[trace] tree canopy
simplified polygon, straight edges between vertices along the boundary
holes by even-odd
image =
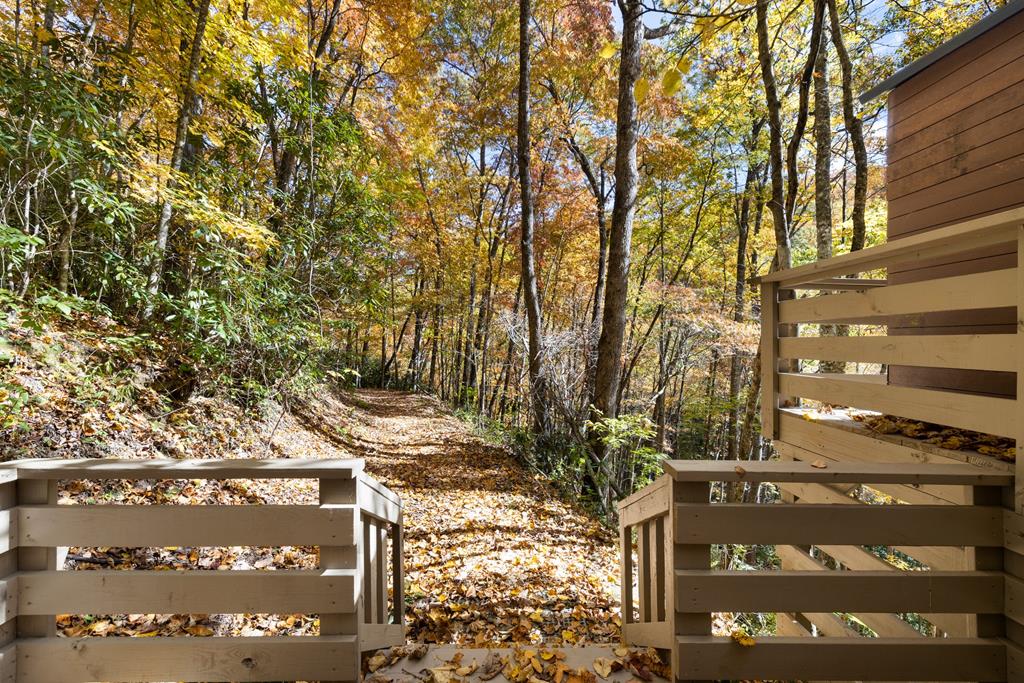
[[[759,458],[756,274],[884,241],[884,100],[859,104],[855,95],[983,16],[994,4],[977,0],[761,0],[505,2],[489,0],[44,0],[0,5],[0,304],[14,317],[100,315],[120,320],[160,343],[167,389],[179,400],[194,392],[223,392],[242,404],[309,391],[318,381],[431,391],[519,445],[529,462],[602,510],[652,477],[662,456]],[[13,412],[18,388],[0,379],[1,405]]]

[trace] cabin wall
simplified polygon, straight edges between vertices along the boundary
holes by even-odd
[[[1024,204],[1024,11],[987,31],[896,87],[888,97],[888,143],[887,160],[888,240],[897,239]],[[1014,308],[906,317],[890,321],[889,334],[976,334],[1016,332]],[[954,257],[904,264],[889,269],[888,279],[895,284],[1015,267],[1016,248],[999,247],[968,251]],[[944,370],[895,366],[889,368],[889,382],[895,384],[1015,396],[1014,373]]]

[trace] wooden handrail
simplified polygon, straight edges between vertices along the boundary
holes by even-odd
[[[1013,474],[960,463],[942,464],[909,463],[823,462],[819,464],[793,461],[704,461],[668,460],[663,463],[664,471],[677,481],[696,482],[774,482],[874,484],[892,483],[918,485],[925,484],[987,486],[1007,486],[1013,482]]]
[[[351,478],[363,471],[363,461],[356,459],[326,459],[306,458],[284,459],[233,459],[181,460],[165,458],[140,459],[102,458],[74,460],[24,460],[6,463],[7,467],[16,471],[17,478],[22,480],[45,479],[89,479],[96,480],[125,479],[129,480],[165,478],[170,479],[196,478],[201,479],[231,479],[235,478],[258,479],[303,478]]]
[[[1017,231],[1024,223],[1024,206],[1009,210],[892,241],[882,245],[868,248],[800,266],[767,274],[759,278],[762,283],[778,283],[783,289],[829,278],[860,274],[902,262],[927,259],[984,247],[1017,241]]]
[[[363,461],[314,459],[244,460],[98,459],[13,461],[0,465],[0,525],[7,529],[0,542],[15,559],[0,578],[7,600],[0,608],[0,621],[12,636],[0,655],[0,679],[22,682],[114,680],[292,680],[357,681],[361,652],[405,643],[402,555],[402,504],[398,496],[363,472]],[[57,481],[70,479],[318,479],[320,503],[279,505],[57,505]],[[199,639],[166,637],[105,639],[56,637],[56,615],[110,613],[300,613],[320,615],[320,635],[259,638],[220,636]],[[320,568],[273,571],[60,571],[65,547],[244,546],[317,546]]]
[[[784,286],[782,289],[803,290],[838,291],[862,291],[888,285],[887,279],[838,278],[827,278],[808,282]]]

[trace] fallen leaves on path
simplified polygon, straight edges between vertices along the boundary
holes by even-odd
[[[670,679],[670,668],[653,648],[629,648],[625,647],[594,649],[607,655],[593,656],[593,650],[574,652],[559,648],[516,646],[506,649],[456,651],[448,656],[443,649],[421,662],[425,654],[412,649],[418,646],[408,645],[381,650],[366,660],[365,671],[371,675],[365,679],[373,683],[464,683],[470,681],[490,681],[499,676],[510,683],[599,683],[622,671],[632,681],[651,681],[655,678]],[[615,680],[624,680],[624,676],[617,676]]]
[[[481,646],[508,643],[561,644],[617,642],[620,632],[617,538],[577,507],[563,501],[551,485],[530,475],[505,449],[472,435],[465,424],[450,415],[428,396],[364,390],[358,394],[358,408],[352,410],[349,429],[369,472],[401,496],[405,505],[407,594],[413,603],[408,610],[411,640]]]

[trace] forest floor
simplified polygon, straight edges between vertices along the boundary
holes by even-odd
[[[8,327],[0,341],[0,407],[8,406],[6,421],[0,421],[0,460],[29,457],[322,458],[365,458],[367,471],[401,496],[405,507],[405,558],[408,636],[411,641],[476,646],[543,644],[552,646],[618,642],[620,633],[617,539],[582,508],[564,499],[552,484],[520,464],[506,447],[485,439],[430,396],[371,390],[346,391],[323,389],[301,400],[267,401],[249,412],[223,399],[196,396],[175,404],[152,387],[169,362],[158,354],[125,347],[131,333],[103,320],[89,320],[37,330],[17,325]],[[153,481],[63,482],[59,493],[63,502],[184,504],[317,503],[316,480]],[[70,548],[68,569],[231,569],[316,568],[316,548],[234,548]],[[226,635],[311,634],[319,629],[314,615],[61,615],[58,622],[65,635]]]
[[[612,534],[579,508],[561,499],[555,488],[518,464],[504,447],[483,440],[431,398],[416,394],[366,390],[351,394],[348,404],[336,398],[318,404],[319,420],[330,425],[332,415],[345,414],[354,455],[365,458],[367,471],[401,496],[405,513],[407,593],[412,600],[410,637],[417,641],[481,646],[502,643],[537,643],[618,642],[620,631],[617,542]]]

